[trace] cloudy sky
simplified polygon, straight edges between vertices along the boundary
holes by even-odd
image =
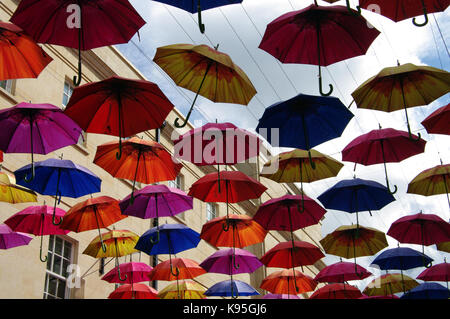
[[[204,36],[198,31],[197,15],[154,1],[130,0],[147,23],[140,31],[140,39],[136,35],[131,42],[117,47],[150,81],[156,82],[179,110],[186,114],[194,97],[194,93],[176,86],[164,72],[152,60],[157,47],[179,43],[206,44],[212,47],[220,43],[219,50],[228,54],[248,75],[258,92],[248,106],[214,103],[200,96],[190,120],[197,126],[212,121],[231,122],[240,127],[254,131],[266,107],[280,101],[288,99],[300,93],[318,95],[317,66],[290,64],[284,65],[264,51],[258,48],[267,24],[284,13],[301,9],[313,3],[313,0],[244,0],[242,4],[230,5],[202,12],[206,30]],[[429,24],[421,28],[415,27],[410,20],[396,23],[378,14],[364,11],[363,16],[382,33],[375,40],[365,56],[357,57],[323,68],[323,82],[326,90],[327,83],[332,83],[335,89],[333,94],[348,106],[352,101],[351,93],[363,82],[380,71],[383,67],[395,66],[397,62],[427,65],[446,70],[450,70],[450,57],[443,40],[448,44],[450,39],[450,10],[429,16]],[[391,185],[398,185],[397,200],[371,216],[366,212],[360,213],[360,224],[387,232],[391,223],[400,217],[417,213],[421,210],[425,213],[433,213],[446,220],[450,220],[450,213],[446,195],[426,197],[406,193],[408,183],[422,171],[440,164],[440,157],[445,164],[450,161],[449,141],[447,136],[427,134],[420,122],[433,111],[449,102],[449,94],[429,105],[408,109],[412,130],[420,133],[427,142],[426,152],[398,163],[387,164]],[[351,110],[355,115],[341,137],[320,145],[316,149],[341,161],[341,151],[353,138],[377,128],[379,124],[384,128],[390,127],[406,131],[406,122],[403,110],[392,113],[358,109],[353,104]],[[303,185],[306,193],[314,199],[340,180],[352,178],[354,173],[359,178],[373,180],[385,184],[383,165],[359,166],[353,172],[353,163],[346,162],[338,177]],[[343,212],[328,210],[322,229],[322,236],[326,235],[341,225],[355,223],[355,216]],[[425,248],[425,252],[438,263],[443,262],[447,254],[437,251],[434,245]],[[368,267],[374,257],[357,258],[361,266]],[[419,268],[405,273],[415,278],[423,269]],[[323,260],[328,264],[338,261],[338,257],[328,256]],[[387,236],[391,248],[397,247],[397,241]],[[362,288],[374,277],[370,278],[357,284]],[[420,245],[401,245],[421,250]],[[273,148],[274,155],[282,150]],[[344,5],[346,1],[338,1],[337,5]],[[318,1],[320,5],[329,5],[323,1]]]

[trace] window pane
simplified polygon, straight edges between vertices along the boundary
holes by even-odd
[[[64,255],[63,253],[64,258],[70,259],[71,255],[71,251],[72,247],[71,243],[67,241],[64,241]]]
[[[48,293],[52,295],[56,295],[57,285],[57,280],[56,278],[48,275],[46,276],[49,276],[48,291]]]
[[[63,243],[62,239],[58,237],[56,237],[55,240],[55,253],[59,254],[57,255],[62,255],[62,251]]]
[[[64,299],[65,297],[65,290],[66,286],[64,281],[60,280],[58,280],[58,290],[57,297]]]
[[[49,251],[54,251],[53,246],[54,248],[54,235],[50,235],[49,240]]]
[[[62,262],[61,257],[55,255],[54,257],[53,272],[57,274],[61,275],[62,266],[61,264]]]
[[[47,269],[50,270],[51,270],[52,260],[52,254],[49,252],[47,256],[48,260],[47,258]]]
[[[64,259],[63,262],[63,273],[62,275],[67,278],[68,276],[67,269],[70,264],[69,260]]]

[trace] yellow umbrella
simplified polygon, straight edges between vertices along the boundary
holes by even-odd
[[[419,284],[418,282],[409,276],[397,273],[392,274],[386,274],[372,280],[366,287],[363,292],[366,296],[386,296],[401,292],[405,292],[418,286]]]
[[[250,80],[240,67],[234,64],[228,55],[217,50],[219,46],[212,48],[206,45],[175,44],[157,48],[153,61],[159,65],[172,79],[177,85],[197,93],[194,100],[183,124],[179,125],[179,117],[174,123],[176,127],[180,128],[186,125],[198,96],[200,95],[214,102],[241,104],[246,106],[257,92]]]
[[[407,193],[419,194],[420,195],[429,196],[441,194],[446,194],[449,206],[450,207],[449,191],[450,187],[450,164],[443,165],[441,160],[441,165],[436,166],[432,168],[425,170],[418,174],[408,185]]]
[[[204,292],[207,290],[202,286],[194,281],[188,280],[179,280],[179,287],[177,290],[177,284],[173,283],[168,285],[157,294],[162,299],[178,299],[180,295],[180,299],[206,299]]]
[[[445,252],[450,253],[450,242],[444,242],[436,244],[437,247],[437,251],[438,250]]]
[[[359,108],[371,109],[388,112],[404,109],[405,111],[408,129],[411,138],[412,138],[407,111],[407,108],[416,106],[427,105],[450,91],[450,75],[447,71],[427,66],[419,66],[409,63],[392,67],[388,67],[383,69],[376,75],[368,79],[355,90],[352,94],[355,102]],[[418,137],[420,140],[420,133]]]
[[[33,202],[37,202],[37,194],[33,191],[17,185],[15,185],[15,178],[3,172],[0,172],[0,201],[14,204],[16,203]]]
[[[96,258],[116,257],[116,264],[119,278],[121,281],[125,281],[128,275],[125,275],[125,279],[121,278],[119,265],[118,261],[118,257],[125,256],[134,253],[139,252],[134,248],[140,236],[130,231],[124,230],[113,230],[106,233],[96,236],[86,248],[82,253]]]

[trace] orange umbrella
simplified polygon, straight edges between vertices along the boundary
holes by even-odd
[[[182,164],[173,160],[169,152],[160,144],[154,141],[146,140],[134,137],[122,143],[122,152],[124,156],[117,160],[116,155],[119,149],[119,142],[111,142],[98,146],[96,154],[94,159],[94,163],[101,167],[115,177],[124,179],[133,180],[133,187],[131,195],[131,200],[135,200],[133,195],[136,181],[146,184],[151,184],[162,181],[174,180],[181,170]]]
[[[14,24],[5,22],[0,22],[0,81],[9,79],[28,78],[37,78],[41,72],[53,59],[45,53],[45,52],[33,39],[23,32],[23,30]]]
[[[314,291],[318,283],[312,278],[304,274],[299,271],[291,269],[284,269],[286,270],[277,271],[271,274],[264,279],[261,284],[260,288],[276,294],[289,294],[293,291],[296,291],[296,293],[303,293],[307,292]]]
[[[98,228],[99,236],[103,251],[106,252],[106,247],[101,236],[100,228],[105,228],[110,225],[127,217],[126,215],[122,215],[119,205],[119,201],[107,196],[102,196],[95,198],[91,198],[75,205],[67,212],[60,226],[63,229],[70,230],[76,232],[82,232]]]

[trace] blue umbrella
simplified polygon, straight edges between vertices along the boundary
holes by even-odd
[[[354,115],[347,108],[337,97],[326,97],[300,94],[288,100],[276,103],[266,109],[256,129],[261,135],[261,129],[267,129],[267,141],[272,144],[272,139],[276,139],[271,133],[278,134],[270,129],[278,129],[279,145],[274,146],[297,148],[310,151],[313,147],[340,136]],[[309,151],[310,162],[313,168],[315,167]]]
[[[433,259],[413,249],[405,247],[396,247],[398,248],[389,249],[384,251],[380,254],[373,260],[372,265],[376,265],[382,270],[388,270],[392,269],[397,270],[406,270],[421,267],[425,264],[432,263]]]
[[[259,293],[252,287],[243,281],[230,279],[232,280],[226,280],[215,284],[208,289],[204,294],[206,296],[214,296],[231,297],[235,299],[239,296],[248,296],[259,295]]]
[[[240,3],[244,0],[156,0],[156,1],[174,6],[189,12],[192,13],[198,12],[198,22],[201,33],[204,33],[206,27],[202,24],[201,11],[218,7],[226,5]]]
[[[322,203],[325,208],[343,211],[350,213],[356,213],[357,221],[357,225],[359,225],[358,212],[365,211],[369,211],[370,215],[372,210],[379,210],[396,199],[393,196],[385,186],[375,181],[365,180],[357,178],[354,178],[349,180],[344,180],[339,182],[319,196],[318,200]]]
[[[35,177],[31,182],[24,179],[31,174],[33,169],[31,164],[23,167],[14,172],[15,177],[18,184],[33,190],[43,195],[55,196],[55,202],[52,222],[55,226],[61,224],[62,220],[61,217],[59,223],[55,223],[55,214],[57,202],[59,204],[62,196],[76,198],[101,191],[101,179],[85,167],[76,164],[69,160],[53,159],[48,159],[44,161],[34,163]]]
[[[401,296],[401,299],[446,299],[450,298],[450,290],[437,283],[423,283],[418,286],[408,291],[408,292]]]

